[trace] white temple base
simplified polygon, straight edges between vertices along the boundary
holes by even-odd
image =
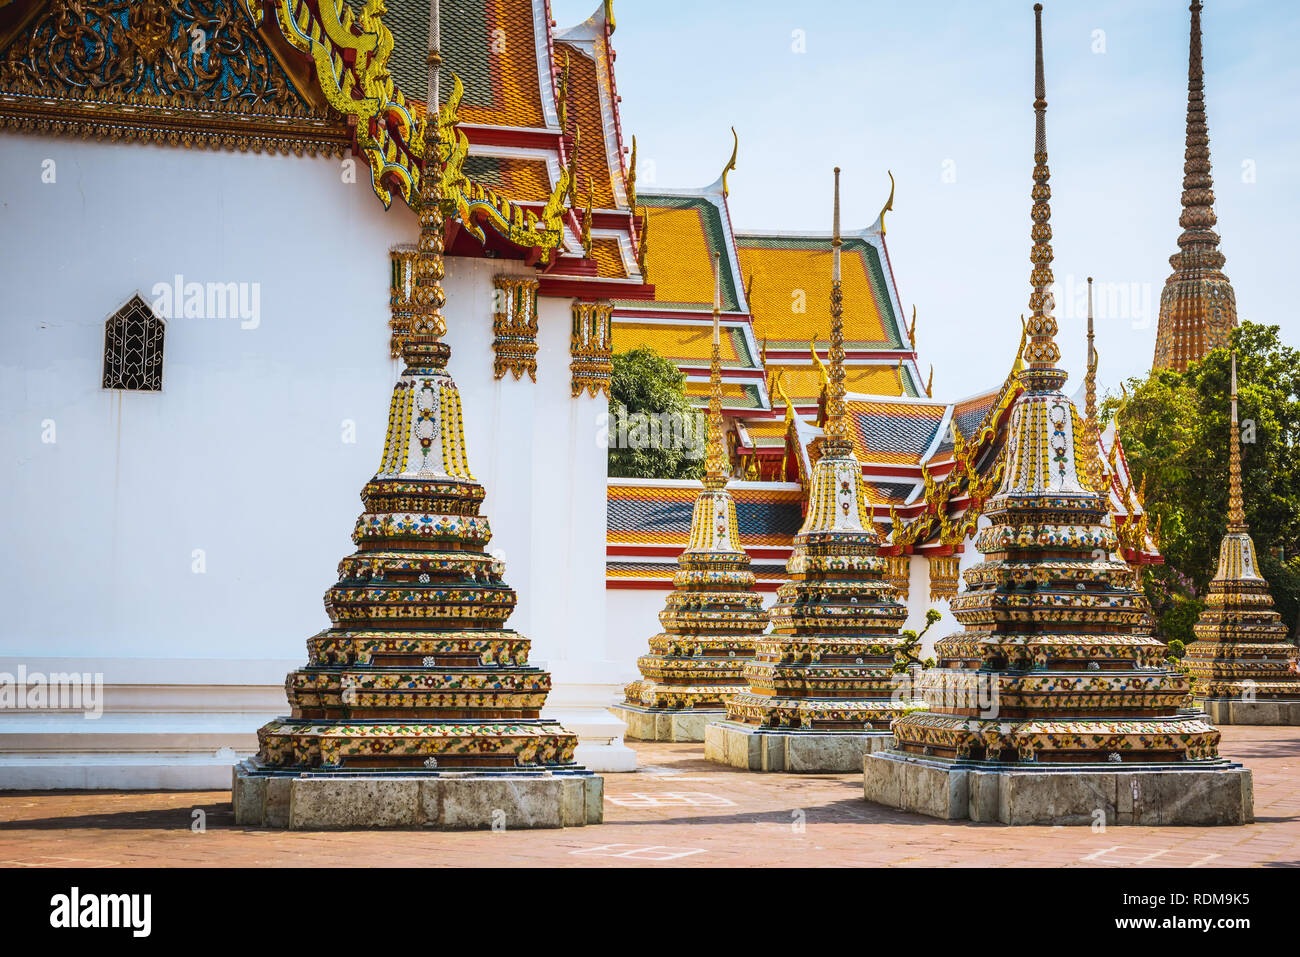
[[[84,718],[81,711],[17,710],[0,712],[0,790],[100,789],[105,790],[225,790],[231,785],[230,766],[257,753],[257,729],[287,712],[284,676],[302,665],[302,660],[168,659],[0,658],[0,673],[16,674],[20,663],[29,672],[103,675],[102,715]],[[543,715],[557,720],[580,737],[574,760],[594,772],[635,771],[636,753],[622,741],[626,726],[605,709],[621,692],[621,685],[560,684],[555,686]]]
[[[1252,773],[1242,766],[1225,764],[1215,768],[1185,768],[1173,766],[1117,770],[1078,767],[1043,770],[1006,769],[957,766],[941,761],[892,752],[870,755],[863,759],[865,800],[941,819],[1023,825],[1240,825],[1254,822]]]
[[[542,717],[559,721],[565,729],[576,734],[580,740],[574,756],[576,762],[593,771],[601,773],[636,771],[637,765],[636,753],[623,742],[626,725],[602,706],[584,707],[543,708]]]
[[[713,762],[752,771],[776,771],[800,773],[818,773],[852,772],[861,769],[863,758],[870,753],[892,747],[895,740],[889,732],[812,732],[761,730],[740,723],[721,722],[707,725],[705,732],[705,758]]]
[[[1205,711],[1213,725],[1250,725],[1289,726],[1300,725],[1300,700],[1281,700],[1259,699],[1248,701],[1237,699],[1199,699],[1194,699],[1194,704]]]
[[[672,742],[701,742],[705,740],[705,729],[708,724],[725,720],[726,716],[725,709],[703,710],[676,710],[656,709],[624,703],[608,709],[626,724],[628,737],[636,740]]]

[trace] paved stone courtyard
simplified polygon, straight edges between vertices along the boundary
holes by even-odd
[[[181,866],[690,866],[709,867],[903,865],[1173,867],[1300,866],[1300,730],[1292,728],[1224,727],[1221,752],[1253,768],[1257,824],[1233,828],[1112,827],[1099,834],[1089,828],[1018,827],[946,823],[869,804],[863,800],[861,774],[805,775],[748,773],[704,762],[702,744],[633,743],[643,766],[637,773],[606,775],[605,824],[552,831],[478,832],[275,832],[234,826],[228,792],[0,792],[0,866]],[[195,817],[205,818],[206,831],[194,831]]]

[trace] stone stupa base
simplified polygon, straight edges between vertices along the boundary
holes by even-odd
[[[1254,822],[1252,774],[1247,768],[1225,761],[1205,767],[1171,765],[1106,768],[1095,765],[1059,765],[1049,768],[997,768],[891,752],[866,756],[863,761],[865,800],[941,819],[1020,825],[1091,825],[1101,822],[1101,811],[1106,825],[1240,825]]]
[[[1208,715],[1211,723],[1215,725],[1256,725],[1287,726],[1300,725],[1300,699],[1293,700],[1260,698],[1253,700],[1214,698],[1196,698],[1193,703]]]
[[[445,772],[438,774],[418,772],[316,772],[299,774],[267,771],[254,757],[233,768],[232,800],[237,825],[297,830],[437,829],[442,830],[562,828],[603,822],[603,778],[588,771],[479,773],[475,772]]]
[[[815,773],[853,772],[861,769],[864,756],[893,747],[894,737],[890,732],[809,731],[762,729],[736,722],[725,721],[707,725],[704,736],[706,759],[712,762],[752,771]]]
[[[626,737],[644,741],[679,742],[701,742],[705,740],[705,728],[709,723],[725,720],[726,714],[725,709],[658,709],[623,702],[608,709],[627,725]]]

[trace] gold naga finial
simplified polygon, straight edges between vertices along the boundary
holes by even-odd
[[[713,307],[713,334],[710,370],[710,389],[707,427],[708,431],[705,484],[707,488],[721,488],[726,485],[728,470],[728,458],[723,442],[721,363],[720,353],[721,275],[721,252],[715,252],[715,293]]]
[[[641,215],[640,240],[638,252],[638,267],[643,279],[648,276],[647,265],[648,242],[650,219],[647,208],[642,206]]]
[[[567,104],[570,80],[570,60],[568,51],[566,50],[564,56],[557,97],[559,121],[561,135],[567,130]]]
[[[569,158],[569,208],[577,208],[577,187],[578,157],[581,141],[581,125],[575,125],[573,148]]]
[[[830,384],[829,370],[821,358],[816,347],[816,340],[810,340],[810,351],[814,365],[818,371],[820,380],[823,388],[828,389]]]
[[[591,222],[593,216],[594,196],[594,190],[589,183],[587,202],[583,217],[582,230],[582,245],[585,257],[589,259],[592,247]]]
[[[729,194],[727,179],[729,172],[736,169],[736,165],[738,153],[738,137],[733,125],[731,128],[733,135],[733,152],[725,167],[723,169],[721,175],[722,191],[725,199]]]
[[[1027,326],[1023,314],[1020,318],[1022,326],[1022,333],[1018,347],[1015,360],[1013,364],[1012,375],[1017,377],[1024,368],[1024,352],[1027,344],[1028,338]]]
[[[913,306],[912,321],[908,333],[908,338],[913,350],[915,350],[916,342],[915,338],[917,318],[917,309],[915,303]]]
[[[751,270],[747,283],[745,285],[745,296],[747,308],[752,311],[752,293],[755,277],[755,273]]]
[[[627,202],[629,208],[635,208],[637,203],[636,198],[636,179],[637,145],[636,136],[633,134],[629,171],[626,178],[626,183],[628,199]]]
[[[792,421],[795,415],[795,411],[794,404],[791,400],[783,384],[784,370],[779,370],[775,375],[775,381],[776,391],[784,402],[786,411],[785,418],[787,425]]]
[[[616,28],[616,22],[613,10],[612,0],[604,0],[604,17],[608,27],[609,33],[613,34]]]
[[[1042,4],[1034,4],[1035,21],[1035,140],[1032,197],[1032,226],[1030,318],[1027,325],[1029,340],[1027,349],[1028,369],[1021,374],[1030,390],[1058,390],[1066,380],[1066,374],[1056,367],[1061,354],[1055,340],[1058,326],[1053,314],[1054,304],[1050,289],[1054,281],[1051,265],[1053,254],[1051,243],[1049,171],[1045,123],[1046,108],[1042,34]]]
[[[828,454],[847,453],[852,447],[845,408],[844,363],[845,358],[842,309],[841,268],[840,198],[839,184],[840,167],[834,167],[834,185],[832,251],[831,328],[829,354],[830,364],[825,433],[828,440],[827,448]]]
[[[889,197],[881,210],[878,218],[880,226],[880,232],[883,237],[886,233],[885,224],[885,213],[893,210],[893,204],[895,193],[895,181],[891,171],[887,171],[891,182],[891,187]]]
[[[927,397],[932,399],[932,390],[934,370],[933,364],[930,365],[928,380],[925,389]]]
[[[1244,512],[1241,471],[1240,432],[1238,418],[1238,395],[1236,365],[1236,350],[1231,353],[1231,388],[1230,401],[1231,407],[1230,428],[1229,499],[1228,532],[1245,532],[1248,528]]]
[[[768,337],[764,335],[760,348],[760,364],[765,367],[767,363]]]

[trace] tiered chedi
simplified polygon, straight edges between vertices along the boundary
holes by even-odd
[[[1229,515],[1227,531],[1221,543],[1217,571],[1209,586],[1205,607],[1194,628],[1196,640],[1188,645],[1185,663],[1193,679],[1193,693],[1197,703],[1203,705],[1216,723],[1270,724],[1300,724],[1300,675],[1297,671],[1298,649],[1287,641],[1287,628],[1274,608],[1267,580],[1260,573],[1254,546],[1244,514],[1237,401],[1236,353],[1232,357]]]
[[[364,509],[352,534],[358,550],[339,564],[339,581],[324,596],[332,627],[308,639],[309,663],[286,678],[291,714],[258,730],[259,754],[236,770],[235,805],[240,822],[313,826],[381,826],[388,824],[463,827],[502,824],[510,826],[555,826],[599,820],[600,779],[575,763],[576,736],[539,714],[551,686],[549,673],[528,664],[529,641],[504,626],[517,600],[503,580],[504,564],[484,551],[492,534],[480,508],[485,492],[470,473],[458,389],[445,368],[451,351],[444,342],[443,231],[438,165],[430,155],[421,183],[420,234],[415,263],[410,332],[400,346],[405,367],[394,386],[381,465],[361,493]],[[275,821],[266,781],[259,789],[250,779],[288,775],[299,790],[287,820]],[[384,790],[368,786],[380,776],[400,783]],[[322,777],[330,787],[308,794]]]
[[[1222,268],[1226,259],[1219,249],[1214,198],[1204,97],[1200,12],[1202,8],[1201,0],[1192,0],[1191,9],[1184,176],[1181,203],[1179,251],[1169,259],[1173,270],[1162,291],[1153,368],[1181,371],[1216,348],[1227,346],[1229,333],[1238,324],[1234,291]]]
[[[843,323],[840,278],[839,169],[835,175],[829,390],[825,433],[813,472],[806,520],[793,541],[794,549],[786,567],[792,579],[781,586],[771,616],[774,631],[757,643],[755,658],[743,669],[750,688],[726,701],[728,724],[719,726],[717,744],[706,738],[706,756],[755,769],[855,770],[866,752],[888,744],[890,724],[907,706],[898,695],[893,669],[896,651],[905,641],[899,633],[907,613],[887,575],[887,560],[878,555],[880,540],[870,516],[868,494],[854,450],[845,409]],[[733,751],[729,759],[720,738],[724,731],[734,737],[737,730],[752,733],[783,732],[760,742],[743,763]],[[824,740],[800,743],[789,739],[799,735],[816,735]],[[829,735],[844,736],[834,743],[824,739]]]
[[[965,630],[936,642],[939,667],[923,677],[928,710],[907,713],[894,724],[895,749],[866,760],[867,799],[943,817],[1022,823],[1089,823],[1101,807],[1109,822],[1180,823],[1240,823],[1250,817],[1249,773],[1216,757],[1219,734],[1199,713],[1181,710],[1189,703],[1189,679],[1164,665],[1165,646],[1147,633],[1147,614],[1108,520],[1107,499],[1087,486],[1081,473],[1086,453],[1082,420],[1066,395],[1049,289],[1053,281],[1040,5],[1036,5],[1036,139],[1034,169],[1028,367],[1020,373],[1025,389],[1012,410],[1001,485],[984,510],[991,524],[976,535],[983,561],[965,571],[966,588],[950,605]],[[1144,769],[1142,779],[1105,779],[1121,769]],[[1190,788],[1206,789],[1195,802],[1184,799]],[[1188,776],[1178,769],[1203,769],[1203,776]]]
[[[720,346],[721,272],[720,254],[715,254],[716,274],[710,396],[707,423],[706,471],[701,491],[694,505],[689,545],[679,557],[673,588],[659,617],[664,631],[650,638],[650,653],[637,659],[642,678],[627,685],[625,706],[616,709],[629,725],[629,736],[650,740],[701,741],[705,719],[723,716],[723,704],[729,695],[746,688],[742,667],[753,656],[755,642],[768,623],[747,554],[740,545],[735,505],[727,487],[729,469],[723,434]]]

